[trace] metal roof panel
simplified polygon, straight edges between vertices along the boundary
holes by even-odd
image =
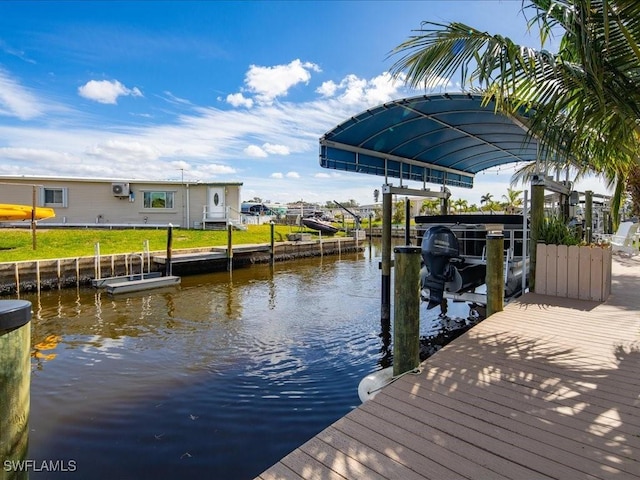
[[[402,98],[367,110],[343,122],[320,138],[320,163],[322,167],[434,183],[472,188],[474,175],[482,170],[507,163],[535,161],[537,154],[537,141],[526,133],[524,118],[512,118],[495,112],[494,102],[482,106],[482,98],[466,94],[445,94]]]

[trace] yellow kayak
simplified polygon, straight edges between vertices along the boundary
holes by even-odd
[[[11,221],[32,220],[33,206],[8,204],[0,204],[0,221]],[[36,207],[34,220],[40,220],[55,217],[54,209],[45,207]]]

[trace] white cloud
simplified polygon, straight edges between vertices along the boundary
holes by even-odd
[[[318,164],[318,138],[346,119],[378,104],[407,95],[401,84],[394,85],[385,73],[371,78],[361,78],[351,74],[336,82],[333,96],[317,96],[307,101],[282,100],[270,103],[253,102],[251,109],[192,105],[185,111],[186,100],[180,99],[165,91],[163,108],[175,104],[176,116],[154,115],[152,121],[133,126],[125,124],[96,122],[93,126],[84,115],[80,116],[71,111],[65,122],[49,121],[50,116],[43,117],[48,124],[9,126],[0,124],[0,145],[11,147],[12,151],[0,150],[0,172],[4,174],[18,174],[103,177],[158,179],[181,178],[181,168],[189,181],[216,179],[243,183],[243,197],[250,191],[256,191],[255,196],[284,202],[303,199],[323,203],[327,200],[354,198],[359,201],[371,202],[373,189],[380,188],[382,180],[374,176],[340,173],[321,168]],[[237,99],[252,99],[254,95],[245,91]],[[286,180],[295,184],[295,188],[283,188],[281,183]],[[264,161],[272,156],[283,163]],[[47,105],[46,99],[39,98],[40,104]]]
[[[330,80],[322,83],[322,85],[316,89],[316,92],[320,94],[324,97],[333,97],[338,88],[338,85],[334,81]]]
[[[287,146],[278,144],[264,143],[262,146],[250,145],[242,151],[248,156],[256,158],[263,158],[267,157],[271,154],[278,155],[290,155],[290,150]]]
[[[334,179],[342,177],[341,173],[336,171],[332,171],[330,172],[319,172],[313,175],[313,178],[327,178]]]
[[[320,72],[320,68],[315,64],[308,62],[301,62],[298,58],[285,65],[279,65],[267,67],[251,65],[245,76],[245,83],[247,91],[256,95],[257,101],[268,104],[278,97],[286,96],[289,90],[294,86],[300,83],[308,83],[311,77],[311,71]]]
[[[0,115],[13,116],[23,120],[28,120],[39,116],[43,114],[41,104],[37,98],[0,68]]]
[[[174,94],[169,91],[164,91],[165,98],[169,103],[187,105],[191,105],[191,103],[189,100],[175,96]]]
[[[104,104],[117,104],[117,101],[120,96],[142,96],[142,92],[136,87],[131,89],[126,87],[120,82],[116,80],[111,81],[103,80],[98,81],[94,80],[91,80],[84,85],[78,88],[78,94],[83,97]]]
[[[242,107],[251,108],[254,102],[251,98],[247,98],[241,93],[231,94],[227,95],[226,99],[227,103],[228,103],[235,107]]]
[[[139,141],[132,139],[110,139],[105,142],[88,147],[85,152],[90,156],[96,156],[104,158],[118,159],[125,157],[130,161],[144,161],[155,160],[159,158],[160,152],[152,145],[148,143]]]
[[[429,91],[437,91],[435,90],[445,91],[453,87],[454,85],[450,78],[436,77],[424,85],[424,88]],[[460,87],[459,83],[455,84]]]
[[[403,83],[393,79],[389,72],[385,72],[380,75],[369,80],[360,78],[352,74],[345,77],[337,86],[335,90],[341,101],[351,105],[363,104],[374,105],[389,101],[397,97],[399,88]]]
[[[171,165],[177,170],[182,170],[182,174],[185,174],[189,169],[189,163],[183,160],[177,160],[179,161],[175,161],[171,162]]]
[[[198,171],[203,174],[207,177],[211,176],[215,176],[223,174],[231,174],[236,173],[235,169],[227,165],[210,163],[199,168]]]
[[[284,155],[288,155],[290,154],[290,150],[287,146],[283,145],[279,145],[267,143],[266,143],[261,147],[269,154]]]
[[[266,152],[260,147],[256,145],[249,145],[249,146],[245,148],[243,152],[248,156],[250,157],[259,158],[264,158],[268,156],[268,153]]]

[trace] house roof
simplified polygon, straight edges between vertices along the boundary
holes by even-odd
[[[63,182],[96,183],[119,183],[163,185],[206,185],[215,186],[219,185],[230,186],[242,186],[243,182],[231,182],[191,180],[166,180],[144,179],[118,178],[102,178],[80,177],[46,176],[14,175],[15,176],[5,175],[0,175],[0,183],[5,182],[36,183],[56,181]]]
[[[537,155],[537,141],[528,135],[523,118],[512,118],[495,112],[495,102],[483,106],[481,97],[468,94],[439,94],[418,96],[396,100],[365,111],[341,123],[320,138],[320,165],[325,168],[364,173],[382,176],[461,187],[472,188],[475,174],[486,169],[508,163],[536,161]]]

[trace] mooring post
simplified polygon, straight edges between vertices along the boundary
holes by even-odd
[[[486,235],[486,249],[487,255],[486,276],[487,298],[487,317],[495,313],[503,310],[504,302],[504,237],[503,233],[491,232]]]
[[[390,309],[391,287],[390,274],[391,276],[391,236],[392,206],[392,195],[386,184],[383,186],[382,231],[381,260],[381,320],[383,324],[390,321]]]
[[[405,245],[411,245],[411,203],[410,199],[406,196],[405,203]]]
[[[172,234],[173,228],[172,224],[169,224],[167,229],[167,233],[166,264],[166,269],[165,273],[167,277],[172,275]]]
[[[0,458],[4,463],[0,468],[0,479],[20,480],[28,478],[28,471],[21,472],[17,468],[7,470],[7,462],[12,462],[16,465],[27,460],[28,442],[28,424],[30,405],[30,376],[31,330],[30,326],[31,314],[31,303],[23,300],[0,300]]]
[[[395,270],[394,297],[394,322],[393,345],[393,375],[396,376],[417,368],[419,364],[419,323],[420,293],[419,289],[420,265],[420,257],[421,251],[420,247],[410,246],[400,246],[394,248],[394,266]]]
[[[274,265],[275,259],[275,249],[274,230],[275,224],[273,220],[271,220],[270,223],[270,261],[271,265]]]
[[[32,242],[32,247],[35,251],[37,247],[36,232],[37,227],[36,214],[36,207],[37,193],[37,189],[34,184],[32,187],[32,205],[31,220]]]
[[[94,246],[94,254],[95,258],[94,265],[94,275],[96,279],[101,279],[100,249],[100,245],[98,241]]]
[[[233,256],[232,235],[232,230],[233,228],[231,222],[229,222],[227,228],[227,271],[232,271],[233,263]]]

